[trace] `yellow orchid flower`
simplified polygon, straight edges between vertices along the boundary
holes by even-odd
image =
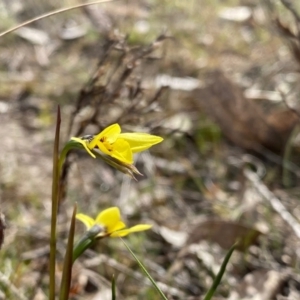
[[[90,230],[93,226],[97,225],[103,227],[103,231],[97,237],[104,237],[108,236],[113,237],[122,237],[134,232],[144,231],[150,229],[152,225],[145,224],[141,224],[128,228],[126,226],[121,219],[119,208],[115,207],[111,207],[99,213],[95,220],[88,215],[82,214],[76,214],[76,218],[85,224],[87,230]]]
[[[145,133],[121,133],[121,127],[117,124],[111,125],[95,136],[90,136],[87,138],[78,138],[74,137],[70,139],[72,140],[81,143],[86,150],[91,156],[95,158],[95,156],[91,150],[98,149],[105,154],[110,156],[124,163],[129,164],[133,164],[133,153],[140,152],[145,150],[156,144],[160,143],[163,139],[161,137]]]

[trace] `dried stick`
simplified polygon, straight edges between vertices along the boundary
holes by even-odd
[[[41,15],[35,18],[29,20],[16,26],[9,29],[1,33],[0,32],[0,37],[1,37],[18,29],[25,26],[42,19],[52,16],[57,14],[75,9],[80,8],[87,6],[92,5],[109,2],[113,1],[115,0],[100,0],[96,1],[87,3],[83,3],[73,6],[52,11]]]
[[[282,203],[279,198],[276,197],[262,182],[255,172],[254,174],[254,172],[247,170],[244,171],[245,176],[249,179],[258,191],[263,197],[269,201],[273,209],[288,223],[295,233],[300,240],[300,225],[298,221],[291,215]]]

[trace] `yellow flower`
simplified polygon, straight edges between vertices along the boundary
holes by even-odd
[[[144,151],[152,146],[161,142],[163,138],[145,133],[121,133],[121,129],[119,124],[113,124],[105,129],[96,136],[89,136],[89,138],[78,138],[74,137],[70,139],[77,142],[83,145],[86,150],[91,156],[95,158],[95,156],[91,150],[98,149],[103,153],[112,157],[124,163],[129,164],[133,164],[133,153]]]
[[[79,220],[84,223],[89,231],[93,226],[97,225],[103,227],[103,232],[98,235],[98,237],[103,237],[107,236],[114,237],[122,237],[134,232],[142,231],[150,229],[152,225],[145,224],[141,224],[128,228],[126,226],[121,219],[119,208],[115,207],[111,207],[99,213],[95,220],[88,215],[82,214],[77,214],[76,217]]]

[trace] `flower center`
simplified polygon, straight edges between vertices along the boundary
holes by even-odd
[[[113,145],[111,144],[107,141],[107,136],[106,138],[105,136],[101,138],[100,141],[101,142],[102,142],[106,149],[110,152],[114,151],[113,150]]]

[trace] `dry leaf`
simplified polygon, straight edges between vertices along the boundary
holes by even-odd
[[[223,249],[229,249],[234,243],[238,242],[238,246],[237,249],[241,251],[245,251],[249,246],[255,244],[258,238],[262,233],[255,229],[241,224],[240,223],[220,220],[206,220],[196,225],[191,232],[187,241],[187,245],[197,243],[203,240],[219,244]]]
[[[262,148],[266,148],[276,153],[282,154],[286,143],[294,127],[299,122],[299,118],[292,110],[276,111],[266,114],[261,107],[245,97],[241,88],[225,77],[222,72],[217,70],[207,74],[206,78],[207,84],[205,88],[199,88],[194,91],[195,105],[204,109],[209,116],[213,118],[220,127],[225,136],[231,141],[237,145],[248,150],[252,150],[260,152]]]

